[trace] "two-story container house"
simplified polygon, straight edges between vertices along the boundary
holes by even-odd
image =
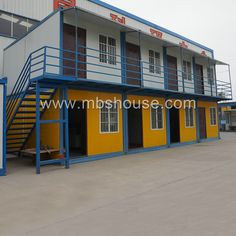
[[[76,1],[57,1],[59,8],[52,13],[26,34],[6,48],[4,52],[4,75],[8,77],[7,130],[7,152],[17,154],[24,150],[35,149],[37,173],[40,173],[40,166],[48,164],[63,163],[68,168],[69,164],[115,156],[123,154],[161,149],[177,145],[190,144],[206,140],[219,139],[219,133],[217,111],[217,101],[230,99],[232,95],[230,80],[217,80],[216,65],[229,67],[227,64],[215,59],[213,50],[200,44],[145,20],[103,2],[95,0],[78,0]],[[74,107],[67,108],[64,102],[62,107],[44,108],[42,102],[51,101],[76,101]],[[117,106],[116,102],[111,102],[111,107],[91,107],[90,100],[96,101],[98,97],[100,102],[108,100],[125,102],[128,107],[122,106]],[[166,103],[169,99],[180,102],[186,100],[194,100],[197,107],[169,107],[170,102]],[[42,159],[41,152],[45,146],[55,150],[59,150],[59,154],[50,159]],[[145,108],[136,106],[136,104],[154,100],[159,100],[159,106]],[[67,4],[63,9],[59,6]]]

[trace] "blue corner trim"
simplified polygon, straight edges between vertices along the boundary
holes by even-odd
[[[210,51],[211,53],[215,52],[213,50],[201,44],[187,38],[181,35],[171,31],[153,23],[148,21],[128,12],[113,6],[102,1],[98,0],[87,0],[89,1],[96,4],[104,7],[111,10],[128,17],[135,20],[139,22],[147,25],[154,28],[162,31],[173,36],[180,38],[180,39],[206,50]]]
[[[6,108],[7,90],[7,77],[6,79],[5,77],[0,79],[0,84],[2,84],[3,88],[3,119],[3,123],[2,127],[3,131],[2,142],[3,147],[2,150],[2,159],[3,157],[2,164],[2,169],[0,169],[0,176],[5,176],[6,174]]]
[[[209,142],[216,141],[220,139],[218,138],[209,138],[205,139],[202,139],[201,138],[200,143]]]
[[[121,65],[122,69],[121,71],[122,83],[126,83],[126,58],[125,60],[126,56],[126,32],[121,32],[120,35],[120,44],[121,50],[120,48],[121,52],[120,51],[121,59]]]
[[[130,150],[126,153],[122,152],[116,152],[112,153],[102,154],[95,155],[82,157],[80,156],[71,158],[69,162],[69,164],[75,164],[88,162],[100,160],[107,159],[115,157],[121,157],[127,154],[129,155],[141,153],[156,151],[160,150],[164,150],[169,148],[182,147],[188,145],[197,144],[197,141],[189,141],[191,142],[187,142],[172,144],[168,147],[167,145],[151,147],[147,148],[143,148]],[[61,164],[65,163],[64,162],[64,160],[50,160],[48,161],[41,161],[41,165]],[[211,138],[209,139],[201,140],[201,142],[208,142],[220,140],[217,138]]]
[[[198,105],[198,101],[196,101],[195,117],[196,122],[195,120],[196,126],[196,134],[197,142],[200,142],[200,125],[199,121],[200,123],[199,118],[199,112]]]
[[[124,106],[122,106],[122,118],[123,134],[123,149],[124,153],[127,153],[128,151],[128,113],[127,108],[126,110]],[[126,99],[127,101],[127,95],[126,93],[122,93],[122,104]]]
[[[164,75],[164,87],[167,91],[168,89],[168,71],[167,67],[168,69],[167,60],[167,48],[165,47],[163,47],[163,59]]]
[[[113,153],[103,154],[99,155],[95,155],[87,157],[79,157],[71,158],[70,160],[70,164],[82,163],[87,162],[99,160],[106,159],[114,157],[121,156],[125,153],[121,152],[115,152]]]

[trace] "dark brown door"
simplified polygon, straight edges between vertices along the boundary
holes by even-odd
[[[140,47],[136,45],[130,43],[126,43],[126,78],[127,84],[134,85],[141,85],[141,79],[140,58]]]
[[[63,68],[64,75],[71,76],[75,76],[79,78],[86,78],[86,30],[81,28],[77,28],[77,44],[76,41],[76,27],[71,25],[65,24],[64,23],[63,36],[63,49],[65,50],[63,53],[63,64],[64,70]],[[78,48],[76,49],[76,44]],[[76,54],[77,51],[77,56]],[[76,65],[77,62],[77,67]]]
[[[173,107],[173,108],[170,109],[170,142],[173,143],[179,143],[180,141],[180,127],[179,114],[179,110]]]
[[[168,77],[168,89],[171,90],[178,91],[178,82],[177,65],[177,58],[168,55],[167,57]]]
[[[143,146],[143,138],[142,113],[142,108],[139,109],[135,106],[139,106],[137,105],[134,106],[136,107],[132,106],[132,107],[128,109],[128,141],[129,149],[140,148],[144,147]]]
[[[74,108],[69,108],[68,112],[69,116],[69,142],[70,154],[73,158],[73,156],[87,155],[87,118],[86,110],[87,112],[86,106],[83,106],[82,102],[76,102]]]
[[[205,108],[198,107],[200,108],[198,108],[199,110],[199,123],[200,135],[200,139],[205,139],[207,138],[206,125],[206,119]]]
[[[199,94],[204,94],[204,85],[203,70],[203,66],[201,65],[196,64],[196,89],[197,87],[196,92]]]

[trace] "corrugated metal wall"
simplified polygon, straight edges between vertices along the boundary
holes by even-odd
[[[20,15],[34,19],[41,20],[51,13],[53,10],[53,0],[0,0],[0,10],[2,10]]]

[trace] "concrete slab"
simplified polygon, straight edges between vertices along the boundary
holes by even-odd
[[[69,171],[58,167],[43,167],[41,175],[37,176],[30,162],[11,161],[8,165],[8,176],[0,178],[0,235],[6,236],[13,235],[44,235],[109,236],[152,236],[160,235],[199,236],[236,235],[236,133],[225,133],[220,141],[205,143],[153,152],[120,157],[88,163],[73,165]]]

